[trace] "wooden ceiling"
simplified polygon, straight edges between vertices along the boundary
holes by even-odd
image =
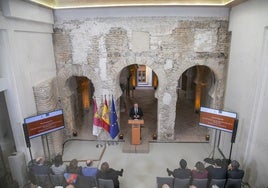
[[[80,8],[95,7],[127,7],[144,6],[142,7],[151,6],[225,6],[227,7],[234,6],[243,2],[247,0],[25,0],[25,1],[34,3],[54,9]]]

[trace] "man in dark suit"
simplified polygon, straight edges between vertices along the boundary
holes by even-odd
[[[99,179],[108,179],[113,180],[114,186],[115,188],[119,188],[119,179],[118,181],[119,176],[123,176],[123,169],[120,170],[122,171],[113,170],[115,169],[110,168],[108,163],[107,162],[103,162],[101,165],[101,168],[99,172],[97,173],[96,178]]]
[[[52,174],[52,171],[50,167],[44,164],[45,161],[44,160],[42,157],[38,157],[36,160],[36,164],[34,165],[32,169],[34,174],[37,175],[45,175]]]
[[[240,165],[238,161],[234,160],[229,164],[228,168],[227,177],[227,178],[238,179],[242,179],[244,176],[244,171],[239,169],[239,167]]]
[[[191,177],[191,170],[186,168],[187,166],[187,162],[183,159],[181,159],[180,162],[180,168],[174,169],[174,171],[173,172],[167,168],[168,175],[171,176],[171,175],[175,178],[177,178],[186,179]]]
[[[222,167],[222,161],[219,159],[215,159],[214,163],[215,164],[206,168],[208,171],[208,178],[211,179],[226,179],[226,177],[227,169]]]
[[[132,119],[142,119],[143,115],[142,109],[139,107],[138,108],[138,103],[134,103],[134,105],[131,109],[129,115]]]

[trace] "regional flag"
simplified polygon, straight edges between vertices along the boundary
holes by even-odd
[[[115,108],[115,106],[114,101],[112,96],[112,102],[110,112],[110,135],[113,140],[118,134],[119,132],[118,120]]]
[[[100,133],[102,129],[102,127],[100,119],[98,112],[98,109],[97,104],[95,98],[94,101],[94,109],[93,114],[94,112],[93,123],[93,135],[98,136]]]
[[[102,126],[104,129],[105,130],[108,132],[110,131],[110,124],[109,111],[107,102],[106,97],[105,95],[105,100],[102,111],[102,116],[101,118],[102,122]]]

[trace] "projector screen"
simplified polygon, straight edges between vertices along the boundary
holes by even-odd
[[[199,125],[207,127],[221,130],[232,133],[234,129],[234,126],[237,115],[236,113],[219,110],[203,107],[201,107],[200,110],[200,118]]]
[[[63,112],[61,108],[60,110],[58,110],[42,114],[35,116],[29,117],[24,119],[24,122],[27,126],[28,135],[30,139],[46,134],[52,132],[59,130],[64,128],[64,123]]]

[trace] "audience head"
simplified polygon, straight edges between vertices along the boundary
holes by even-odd
[[[212,185],[212,187],[210,188],[219,188],[219,186],[217,185]]]
[[[198,172],[202,172],[205,171],[205,167],[203,163],[199,161],[195,164],[196,169]]]
[[[36,162],[38,165],[42,165],[44,163],[44,159],[42,157],[38,157],[36,158]]]
[[[75,188],[74,185],[70,184],[65,187],[66,188]]]
[[[229,164],[230,164],[231,161],[228,159],[222,159],[222,167],[227,169]]]
[[[221,167],[222,167],[222,160],[220,159],[215,159],[214,163],[215,163],[216,166]]]
[[[189,188],[198,188],[194,185],[190,185]]]
[[[109,164],[107,162],[103,162],[101,165],[101,169],[99,169],[103,172],[107,171],[109,168]]]
[[[238,161],[234,160],[233,160],[228,167],[228,169],[233,170],[234,170],[238,169],[240,165]]]
[[[70,165],[68,165],[72,168],[77,168],[78,167],[78,163],[77,159],[73,159],[70,161]]]
[[[54,161],[55,166],[57,167],[63,164],[62,157],[63,156],[59,154],[55,156]]]
[[[86,162],[86,166],[90,167],[91,165],[92,167],[93,161],[91,160],[87,160]]]
[[[163,188],[169,188],[171,187],[167,184],[163,184],[162,187]]]
[[[180,166],[183,170],[184,169],[187,167],[187,163],[186,160],[182,159],[180,161]]]

